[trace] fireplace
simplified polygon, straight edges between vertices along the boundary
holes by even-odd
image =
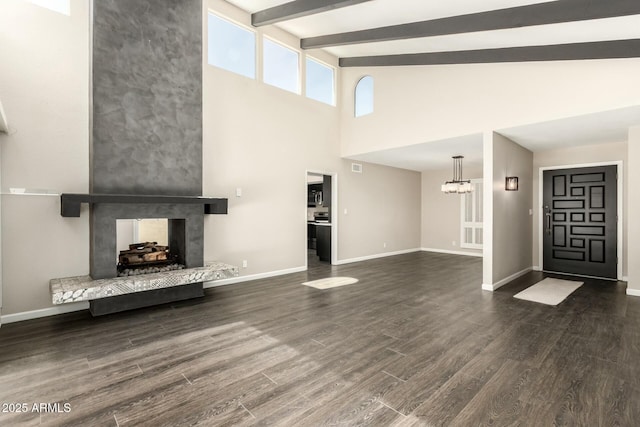
[[[126,203],[98,203],[93,205],[90,211],[91,221],[91,263],[90,274],[93,279],[111,278],[120,276],[127,267],[119,266],[120,252],[129,250],[130,245],[143,246],[147,243],[155,242],[158,247],[167,246],[169,264],[177,264],[183,268],[203,267],[203,239],[204,217],[202,205],[195,205],[171,203],[164,204]],[[138,271],[140,266],[132,266],[126,275],[137,275],[143,273]],[[151,263],[144,267],[152,267]],[[146,253],[143,248],[140,253]],[[158,266],[166,263],[159,262]],[[130,198],[135,200],[135,195]]]
[[[183,252],[186,243],[183,241],[185,221],[181,219],[170,220],[166,218],[146,218],[142,219],[116,219],[116,244],[117,248],[116,261],[118,276],[122,277],[171,271],[185,268]]]

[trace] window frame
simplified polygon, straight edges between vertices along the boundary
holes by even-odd
[[[365,75],[359,78],[353,90],[354,98],[353,110],[354,118],[358,118],[373,114],[375,110],[375,79],[370,75]],[[360,86],[365,79],[370,79],[372,83],[371,84],[371,110],[363,114],[358,114],[358,90]]]
[[[477,206],[475,194],[477,194],[478,188],[483,189],[483,178],[470,179],[473,189],[472,193],[461,194],[460,213],[460,248],[473,249],[483,249],[483,243],[476,243],[477,229],[481,230],[480,233],[482,236],[483,225],[483,221],[477,221],[478,215],[479,213],[484,221],[482,207]],[[471,195],[472,207],[472,217],[475,221],[466,221],[465,217],[467,201],[467,195]],[[466,240],[466,236],[465,229],[472,228],[472,242],[468,243]],[[481,203],[484,204],[484,193],[482,192],[482,196]]]
[[[207,29],[206,33],[207,45],[206,59],[207,65],[256,81],[258,80],[260,58],[258,38],[258,32],[253,28],[227,16],[221,14],[214,10],[208,9],[207,12]],[[209,62],[210,37],[209,28],[209,16],[212,15],[219,19],[227,22],[249,32],[253,35],[254,43],[253,62],[253,77],[216,65]]]
[[[302,52],[266,34],[262,34],[261,41],[262,39],[261,48],[261,81],[263,83],[287,92],[302,95]],[[265,80],[266,63],[265,58],[265,40],[268,40],[276,45],[293,52],[297,55],[297,76],[296,91],[291,91],[288,89],[280,87],[266,81]]]
[[[304,95],[305,97],[314,101],[324,103],[322,104],[333,106],[337,106],[337,69],[333,66],[324,61],[310,55],[305,55],[304,80],[305,78],[304,87],[305,91]],[[308,72],[308,66],[307,61],[317,62],[316,63],[329,69],[332,73],[332,95],[331,93],[332,103],[327,103],[308,96],[307,86],[309,73]]]

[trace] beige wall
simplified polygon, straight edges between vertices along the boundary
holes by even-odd
[[[62,15],[20,0],[1,0],[0,8],[0,93],[10,126],[9,135],[0,134],[2,196],[2,249],[3,315],[43,308],[51,306],[49,283],[50,278],[89,274],[89,227],[88,213],[83,207],[82,218],[61,218],[59,197],[8,195],[7,190],[12,187],[86,193],[88,189],[89,129],[89,40],[88,1],[71,0],[71,16]]]
[[[628,232],[628,258],[631,262],[628,266],[628,278],[627,293],[636,296],[640,296],[640,263],[637,261],[640,260],[640,222],[636,221],[629,221]],[[628,182],[640,183],[640,125],[629,129],[628,154]],[[635,219],[640,218],[640,191],[629,192],[628,199],[628,216]]]
[[[533,160],[533,153],[498,133],[488,131],[485,135],[485,161],[484,188],[485,218],[491,218],[491,227],[485,227],[484,239],[483,284],[496,288],[504,284],[507,280],[531,269],[532,251],[532,218],[530,214],[533,186],[532,182]],[[505,180],[506,176],[519,176],[519,191],[505,191]],[[490,161],[486,160],[490,155]]]
[[[452,172],[450,168],[445,170],[422,171],[422,209],[421,222],[422,226],[421,247],[431,249],[461,252],[477,255],[482,254],[482,250],[465,248],[460,248],[461,228],[461,196],[441,193],[441,185],[446,181],[452,179]],[[464,179],[483,178],[482,165],[470,165],[464,164]]]
[[[244,259],[249,266],[241,269],[241,275],[249,275],[302,267],[306,265],[306,235],[307,171],[335,174],[339,169],[339,109],[262,83],[259,72],[255,81],[206,64],[206,54],[203,81],[204,132],[203,151],[204,162],[203,181],[203,195],[229,198],[229,215],[205,217],[205,260],[219,260],[241,266]],[[209,1],[204,4],[239,22],[249,25],[250,16],[222,1]],[[297,46],[298,40],[268,27],[269,34],[293,46]],[[236,197],[236,188],[242,188],[242,197]],[[207,52],[206,37],[203,51]],[[259,36],[266,30],[259,30]]]
[[[420,185],[418,173],[380,166],[366,165],[366,171],[360,176],[350,173],[350,163],[339,159],[341,105],[333,107],[266,85],[260,81],[260,70],[255,81],[204,64],[204,195],[229,198],[229,215],[205,217],[205,260],[215,259],[239,265],[246,259],[248,268],[241,268],[241,276],[256,275],[304,267],[306,263],[307,171],[337,176],[338,205],[331,208],[338,233],[338,261],[419,247]],[[222,1],[210,0],[204,5],[241,23],[249,24],[250,18],[247,14]],[[258,29],[258,35],[267,34],[295,47],[299,40],[270,27]],[[320,60],[336,65],[337,59],[326,56]],[[236,188],[242,188],[242,197],[236,197]]]
[[[542,267],[539,255],[539,240],[541,233],[539,221],[542,208],[539,198],[539,174],[540,168],[547,167],[576,165],[603,162],[623,161],[623,181],[624,185],[623,196],[624,201],[628,200],[627,184],[629,180],[627,154],[628,142],[616,142],[612,143],[557,149],[534,153],[533,160],[534,164],[533,175],[533,205],[534,209],[533,224],[533,265],[537,268]],[[627,276],[628,255],[628,213],[627,203],[623,202],[623,252],[622,256],[623,268],[623,275]]]
[[[480,132],[491,129],[500,129],[635,105],[640,97],[640,87],[637,83],[637,77],[640,73],[640,58],[584,61],[557,61],[533,63],[484,64],[425,66],[346,68],[342,70],[344,89],[342,99],[346,106],[342,111],[342,153],[346,156],[388,148],[410,145]],[[374,76],[375,105],[373,114],[355,119],[353,115],[353,94],[356,82],[364,75]]]
[[[333,210],[339,221],[339,260],[346,260],[390,252],[396,252],[420,248],[421,185],[420,173],[362,162],[362,173],[351,173],[351,161],[342,159],[339,186],[339,208]]]

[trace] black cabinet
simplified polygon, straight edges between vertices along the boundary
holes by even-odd
[[[317,226],[314,224],[307,224],[308,249],[316,249],[317,234],[316,233]]]
[[[327,175],[323,175],[323,182],[321,185],[323,193],[322,196],[323,202],[322,206],[326,207],[330,207],[331,205],[331,195],[332,191],[331,186],[331,176]]]
[[[331,226],[316,226],[317,245],[316,243],[317,254],[319,257],[320,261],[331,262]]]

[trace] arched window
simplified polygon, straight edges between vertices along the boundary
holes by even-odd
[[[373,77],[369,76],[364,76],[357,82],[355,90],[355,117],[360,117],[372,113],[374,109],[374,84]]]

